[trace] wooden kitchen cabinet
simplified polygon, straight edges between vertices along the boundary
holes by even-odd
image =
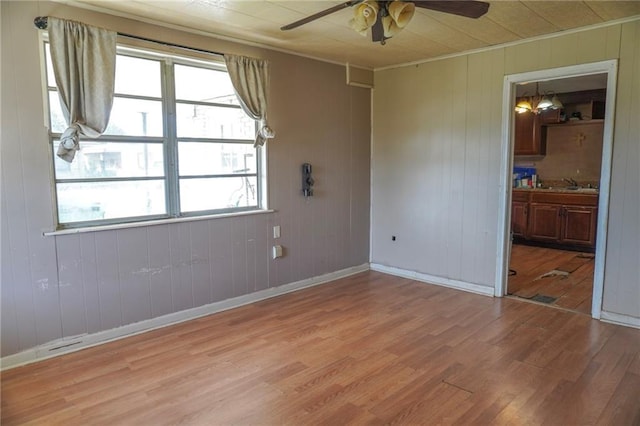
[[[555,124],[562,123],[562,111],[559,109],[545,109],[540,114],[540,125],[551,124]]]
[[[528,214],[528,202],[513,201],[512,203],[511,222],[512,226],[511,228],[513,236],[520,237],[525,237],[527,232]]]
[[[513,191],[512,198],[511,229],[514,237],[525,240],[549,244],[556,246],[570,248],[595,248],[596,234],[598,196],[594,194],[587,194],[539,191]]]
[[[528,225],[528,230],[527,235],[529,239],[546,242],[551,242],[556,243],[561,241],[561,229],[562,225],[561,216],[562,206],[558,205],[550,204],[530,203],[530,219]]]
[[[523,113],[515,113],[515,120],[514,145],[514,155],[546,155],[546,129],[541,124],[539,116],[532,112],[528,111]]]
[[[518,237],[525,238],[527,233],[529,195],[525,192],[514,192],[512,195],[511,224],[512,237]]]
[[[562,220],[562,233],[560,242],[565,244],[580,245],[591,247],[595,247],[596,235],[597,213],[597,208],[593,207],[567,206],[563,206],[563,211],[561,216]]]

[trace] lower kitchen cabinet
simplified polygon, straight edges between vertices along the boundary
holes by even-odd
[[[582,245],[591,247],[595,247],[596,235],[597,213],[597,208],[593,207],[564,206],[562,216],[562,226],[561,243],[577,245]]]
[[[522,239],[561,246],[572,247],[595,248],[596,237],[597,209],[598,196],[594,194],[575,194],[527,191],[513,192],[511,223],[512,236]]]
[[[525,237],[527,232],[528,214],[528,202],[516,201],[512,201],[512,211],[511,215],[512,225],[512,235],[516,237]]]
[[[528,227],[527,237],[532,240],[551,242],[560,242],[561,238],[561,231],[562,223],[561,218],[562,206],[558,205],[548,204],[530,203],[529,208],[530,213]]]
[[[526,191],[514,191],[512,194],[511,227],[512,236],[523,238],[526,236],[528,223],[529,195]]]

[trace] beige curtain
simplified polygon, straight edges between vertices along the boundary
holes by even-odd
[[[52,62],[62,108],[68,127],[62,135],[57,155],[68,162],[72,162],[79,145],[79,136],[82,135],[93,138],[100,136],[107,127],[112,106],[115,80],[116,42],[117,33],[71,21],[48,17],[48,29]]]
[[[269,65],[268,61],[234,55],[225,54],[224,57],[231,80],[242,107],[246,114],[254,119],[260,121],[260,127],[257,133],[254,146],[263,146],[267,139],[275,137],[273,130],[267,125],[267,96],[269,80]]]

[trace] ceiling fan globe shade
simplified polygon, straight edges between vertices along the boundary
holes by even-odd
[[[384,38],[391,38],[401,31],[402,28],[398,27],[398,26],[391,16],[382,16],[382,22],[384,33]]]
[[[354,9],[354,16],[349,22],[349,26],[354,30],[362,35],[366,36],[367,30],[372,26],[373,26],[377,19],[378,10],[378,6],[376,2],[371,2],[367,1],[357,5]]]
[[[388,4],[387,9],[390,15],[393,19],[398,28],[404,28],[411,20],[415,12],[415,5],[413,2],[393,1]]]

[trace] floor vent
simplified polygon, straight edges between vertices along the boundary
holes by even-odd
[[[550,304],[556,301],[557,297],[545,296],[547,295],[536,294],[536,295],[530,298],[530,300],[536,301],[541,303]]]

